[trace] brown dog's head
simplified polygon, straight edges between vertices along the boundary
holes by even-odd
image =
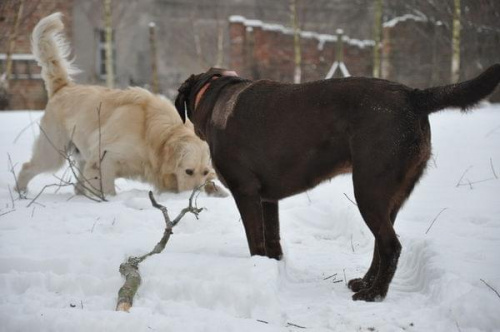
[[[178,90],[178,94],[175,101],[175,106],[183,122],[186,122],[186,117],[190,119],[195,108],[196,97],[202,88],[208,84],[212,80],[222,76],[237,76],[236,72],[218,68],[212,68],[208,71],[197,75],[192,75],[182,84]]]

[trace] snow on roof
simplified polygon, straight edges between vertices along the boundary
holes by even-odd
[[[411,14],[405,14],[405,15],[397,17],[394,18],[384,23],[383,22],[383,27],[393,27],[399,23],[402,22],[409,20],[419,21],[422,22],[426,22],[427,18],[424,16],[419,16]]]
[[[285,34],[292,34],[294,33],[293,29],[280,24],[275,24],[265,23],[259,20],[247,19],[245,17],[238,15],[233,15],[229,17],[229,22],[234,23],[241,23],[247,27],[247,31],[253,31],[253,28],[257,27],[263,29],[261,30],[279,32]],[[323,49],[325,42],[337,42],[337,35],[327,34],[321,34],[316,32],[310,31],[300,31],[301,38],[308,39],[315,39],[319,41],[318,47],[319,51]],[[362,40],[354,39],[344,35],[342,40],[350,45],[355,46],[362,48],[368,46],[372,46],[376,43],[372,40]]]
[[[11,55],[11,59],[14,60],[36,60],[36,59],[33,54],[17,53],[12,53]],[[5,60],[6,58],[6,54],[4,53],[0,53],[0,60]]]

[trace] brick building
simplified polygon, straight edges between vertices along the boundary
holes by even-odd
[[[73,0],[34,0],[25,2],[12,58],[12,72],[8,92],[8,105],[4,105],[9,109],[43,109],[47,101],[47,97],[43,82],[40,75],[40,68],[37,64],[31,52],[30,36],[33,29],[40,19],[56,11],[61,11],[64,15],[66,29],[66,33],[71,39],[72,29]],[[0,73],[4,72],[6,64],[6,53],[8,42],[10,32],[14,25],[14,20],[19,7],[19,1],[7,1],[1,5],[0,18],[0,30],[2,34],[0,38]]]
[[[148,27],[150,22],[155,22],[157,27],[158,66],[161,92],[171,98],[175,96],[176,89],[189,74],[201,72],[214,65],[231,68],[248,78],[268,78],[292,82],[294,63],[293,38],[289,24],[289,0],[113,0],[113,16],[115,72],[115,86],[121,88],[133,85],[148,87],[151,75]],[[451,63],[451,20],[449,14],[453,0],[444,0],[432,6],[426,1],[414,0],[385,0],[382,46],[382,77],[416,87],[423,87],[449,83]],[[39,19],[56,11],[64,13],[65,33],[71,43],[76,65],[83,72],[74,78],[78,83],[103,85],[105,81],[103,66],[102,0],[25,0],[25,9],[13,55],[14,69],[9,92],[9,109],[42,109],[47,101],[39,69],[30,53],[29,39],[33,28]],[[372,33],[374,0],[303,0],[298,2],[299,21],[301,25],[302,81],[309,81],[324,78],[337,58],[338,37],[335,32],[339,28],[343,29],[343,60],[349,73],[356,76],[371,76],[373,64],[373,50]],[[500,38],[500,1],[480,0],[461,0],[463,8],[460,79],[470,78],[499,60]],[[8,38],[19,0],[2,0],[0,6],[0,75],[4,69]],[[500,101],[500,88],[491,100]]]
[[[282,25],[265,23],[258,20],[249,20],[241,16],[230,16],[229,21],[230,49],[230,68],[236,71],[242,76],[257,79],[262,78],[293,82],[294,65],[293,30]],[[323,79],[336,59],[337,47],[341,39],[344,57],[344,61],[351,75],[358,76],[370,76],[372,71],[372,51],[374,42],[370,40],[358,40],[342,34],[335,35],[304,31],[300,31],[302,82]]]

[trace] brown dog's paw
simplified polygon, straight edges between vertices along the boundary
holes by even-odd
[[[357,279],[353,279],[348,282],[348,288],[357,293],[358,292],[362,290],[370,288],[370,284],[362,278],[355,278]]]
[[[379,289],[374,288],[370,288],[368,289],[364,289],[360,291],[355,293],[351,298],[355,301],[378,302],[379,302],[383,300],[385,296],[385,294],[383,295]]]
[[[208,196],[224,198],[229,196],[229,193],[224,189],[213,182],[210,182],[205,185],[205,192],[206,192]]]
[[[279,243],[276,245],[266,246],[266,254],[269,258],[278,260],[278,261],[282,259],[283,255],[281,247]]]

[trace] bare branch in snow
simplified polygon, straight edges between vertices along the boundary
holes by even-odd
[[[495,171],[493,164],[492,158],[490,158],[490,163],[491,169],[495,179],[498,179],[498,177]]]
[[[193,202],[203,187],[209,183],[209,181],[193,190],[189,199],[189,203],[188,207],[184,208],[174,220],[171,220],[166,207],[158,203],[154,197],[153,193],[149,191],[149,197],[153,206],[161,211],[165,220],[165,229],[161,239],[149,253],[139,257],[129,257],[126,262],[122,263],[119,270],[121,274],[125,279],[125,284],[119,289],[116,311],[124,311],[128,312],[132,306],[134,297],[142,281],[139,271],[139,264],[150,256],[161,253],[164,249],[169,239],[173,229],[187,213],[193,213],[197,219],[203,208],[197,208],[196,202],[193,206]]]
[[[472,165],[468,167],[463,173],[456,185],[456,187],[459,187],[460,186],[465,175],[473,166]]]
[[[427,234],[437,219],[444,211],[448,209],[449,208],[443,208],[436,216],[431,223],[429,227],[425,233],[426,234]]]
[[[485,281],[482,279],[480,279],[484,284],[494,292],[495,292],[498,297],[500,298],[500,296],[499,292]]]
[[[346,198],[353,204],[356,206],[357,206],[357,203],[356,203],[351,199],[350,198],[346,193],[343,193]]]
[[[26,199],[26,195],[20,192],[17,177],[14,170],[14,166],[11,159],[10,154],[8,154],[9,168],[9,170],[12,174],[14,178],[15,182],[16,190],[18,193],[19,199]]]

